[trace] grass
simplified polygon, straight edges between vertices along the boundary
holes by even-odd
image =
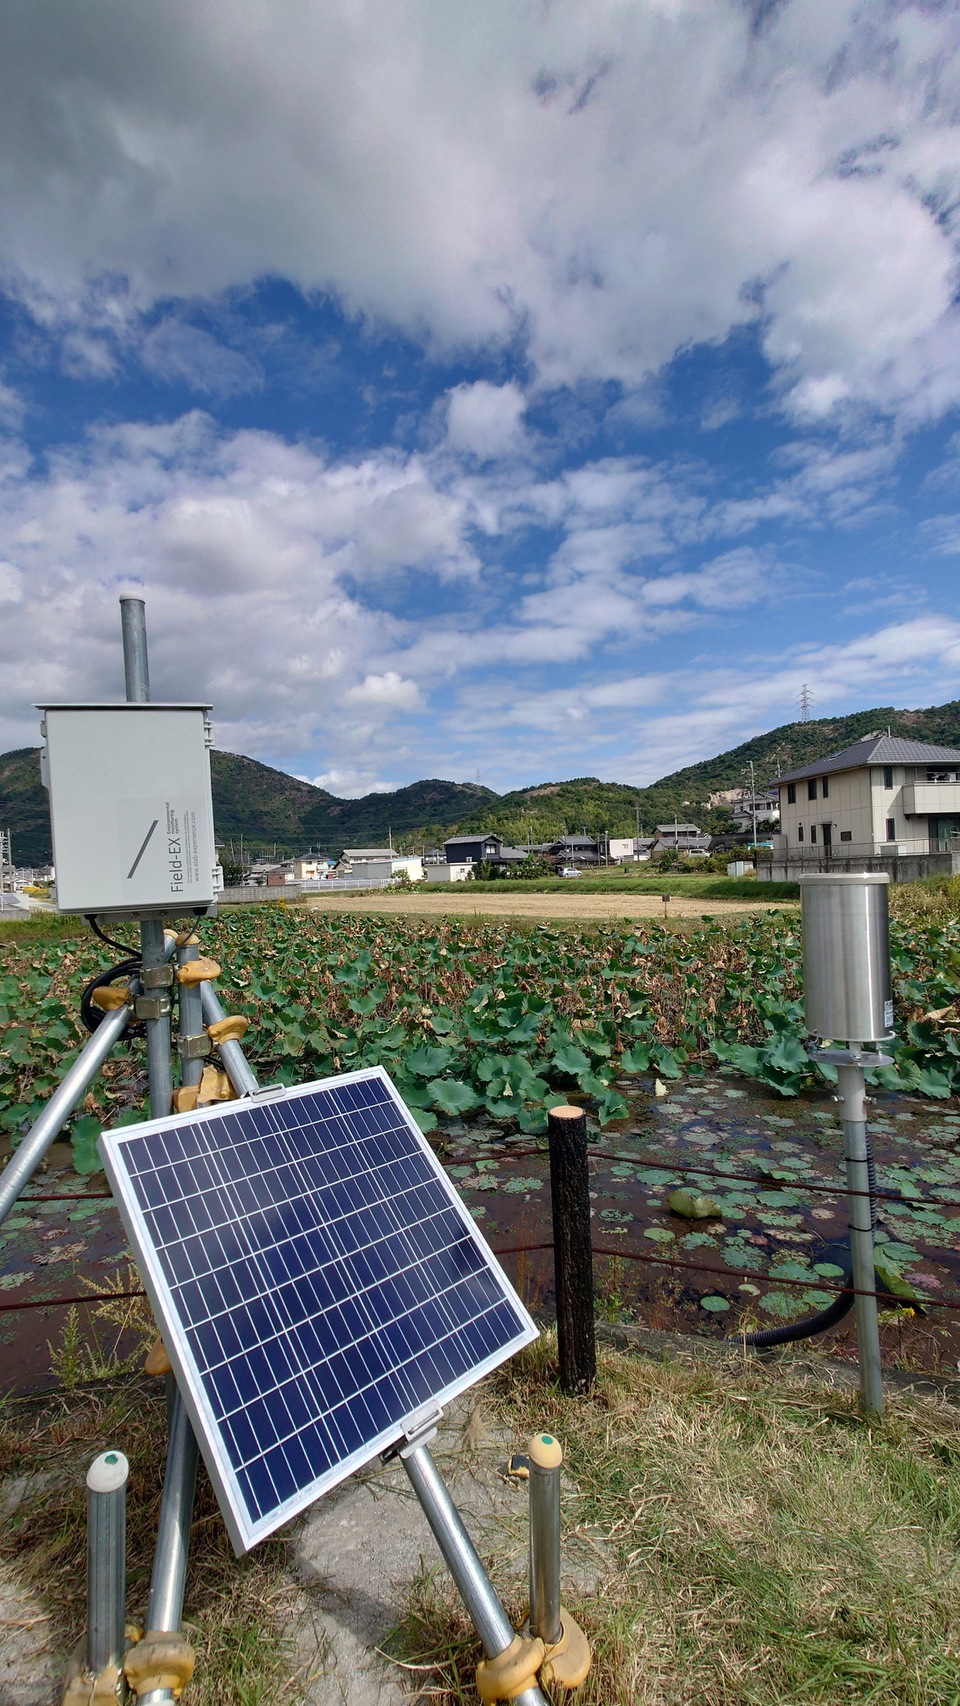
[[[576,1698],[581,1706],[762,1706],[950,1706],[960,1702],[960,1576],[956,1552],[960,1521],[960,1416],[940,1400],[901,1396],[889,1399],[882,1426],[869,1427],[858,1417],[854,1395],[756,1366],[720,1368],[603,1352],[593,1400],[562,1399],[551,1380],[554,1345],[546,1338],[510,1365],[496,1382],[498,1416],[520,1436],[546,1426],[561,1439],[577,1490],[575,1526],[598,1541],[611,1565],[595,1598],[564,1597],[592,1641],[595,1664]],[[421,1698],[442,1704],[472,1701],[477,1644],[443,1578],[430,1575],[415,1583],[393,1646],[406,1660],[437,1665]]]
[[[143,1627],[165,1459],[165,1405],[163,1381],[140,1378],[94,1385],[40,1398],[8,1399],[0,1408],[0,1477],[38,1477],[0,1533],[0,1558],[50,1606],[50,1640],[66,1656],[82,1636],[86,1610],[86,1472],[92,1459],[105,1448],[123,1449],[131,1463],[127,1505],[128,1617]],[[297,1697],[289,1691],[293,1662],[281,1633],[297,1590],[283,1577],[284,1541],[271,1539],[240,1561],[235,1558],[205,1473],[201,1466],[192,1539],[185,1630],[197,1653],[197,1668],[187,1699],[195,1706],[264,1706]]]
[[[666,872],[658,877],[583,876],[577,879],[496,880],[491,882],[471,881],[468,888],[470,893],[572,893],[611,896],[624,894],[684,896],[694,899],[771,901],[799,899],[799,885],[792,883],[758,883],[755,878],[736,879],[712,874],[693,874]]]
[[[589,1597],[565,1590],[565,1602],[591,1638],[595,1663],[576,1700],[583,1706],[957,1706],[960,1701],[960,1414],[940,1399],[901,1394],[888,1398],[882,1425],[869,1426],[858,1417],[855,1394],[792,1373],[787,1365],[666,1361],[601,1349],[596,1393],[589,1399],[565,1399],[554,1384],[555,1338],[547,1335],[486,1383],[487,1416],[519,1439],[547,1427],[563,1441],[567,1466],[564,1531],[599,1560],[599,1588]],[[35,1477],[0,1537],[0,1558],[51,1608],[51,1642],[65,1655],[83,1631],[85,1578],[85,1472],[93,1456],[110,1446],[124,1450],[132,1463],[128,1507],[129,1612],[143,1621],[162,1481],[165,1411],[162,1383],[138,1377],[0,1405],[0,1478]],[[188,1575],[187,1630],[199,1660],[188,1698],[196,1706],[267,1706],[300,1698],[296,1659],[285,1634],[304,1596],[285,1573],[286,1544],[282,1533],[237,1561],[201,1468]],[[444,1570],[429,1563],[408,1589],[404,1615],[388,1645],[417,1701],[474,1704],[478,1644]],[[525,1606],[507,1600],[508,1613],[519,1627]]]
[[[74,915],[62,915],[52,912],[34,912],[20,921],[5,919],[0,922],[0,941],[33,942],[52,942],[90,935],[90,928],[84,919]]]

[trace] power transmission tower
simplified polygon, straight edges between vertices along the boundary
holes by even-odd
[[[803,722],[809,722],[813,700],[813,696],[808,684],[804,683],[801,689],[799,697],[800,719]]]

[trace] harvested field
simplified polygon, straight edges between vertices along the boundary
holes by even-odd
[[[321,892],[302,896],[304,906],[326,912],[397,914],[468,917],[514,917],[538,920],[603,921],[663,918],[665,909],[659,895],[615,894],[577,894],[573,883],[570,892],[518,894],[471,893],[466,885],[453,885],[438,892],[398,892],[372,891],[353,894],[341,891],[328,895]],[[667,910],[668,918],[732,917],[797,907],[795,902],[742,900],[725,901],[672,895]]]

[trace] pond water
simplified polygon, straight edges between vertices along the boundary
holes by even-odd
[[[840,1278],[847,1219],[840,1114],[829,1090],[788,1101],[765,1094],[750,1082],[725,1076],[681,1080],[659,1099],[637,1080],[621,1080],[631,1117],[592,1135],[590,1169],[599,1313],[651,1327],[725,1337],[745,1326],[770,1327],[814,1313],[829,1303]],[[902,1200],[881,1200],[876,1234],[878,1254],[912,1289],[922,1311],[907,1312],[893,1303],[882,1311],[882,1354],[892,1365],[956,1371],[960,1358],[960,1115],[955,1105],[880,1093],[867,1105],[880,1189]],[[504,1140],[492,1126],[461,1125],[443,1133],[444,1161],[492,1245],[503,1249],[550,1240],[549,1171],[545,1156],[531,1153],[530,1141]],[[502,1258],[532,1307],[549,1313],[552,1302],[552,1253],[531,1251]],[[666,1199],[678,1186],[711,1199],[718,1213],[702,1220],[673,1214]],[[828,1336],[830,1351],[854,1352],[853,1317]]]
[[[750,1082],[719,1074],[679,1081],[658,1099],[648,1081],[621,1080],[631,1115],[591,1136],[591,1179],[598,1313],[655,1328],[724,1338],[746,1325],[766,1327],[812,1313],[828,1303],[840,1276],[838,1245],[846,1229],[840,1118],[829,1091],[788,1101],[766,1095]],[[923,1313],[884,1310],[883,1358],[889,1366],[956,1372],[960,1359],[960,1113],[956,1105],[880,1093],[868,1106],[880,1188],[896,1194],[879,1205],[878,1249],[914,1291]],[[0,1354],[4,1388],[23,1391],[56,1384],[51,1352],[61,1343],[67,1310],[58,1299],[131,1286],[125,1232],[102,1179],[74,1176],[67,1147],[59,1145],[0,1231]],[[501,1258],[530,1307],[547,1319],[553,1302],[552,1252],[516,1249],[552,1239],[547,1155],[529,1138],[509,1136],[491,1121],[444,1121],[430,1139],[492,1246],[514,1252]],[[671,1212],[666,1198],[678,1185],[713,1199],[718,1215],[693,1221]],[[825,1350],[855,1355],[853,1317],[819,1342]],[[117,1340],[115,1327],[92,1323],[104,1349]],[[88,1333],[94,1310],[84,1306],[80,1321]]]

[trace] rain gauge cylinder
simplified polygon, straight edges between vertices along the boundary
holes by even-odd
[[[891,1037],[893,1018],[890,977],[887,872],[809,874],[800,878],[805,1016],[808,1033],[833,1045],[816,1049],[814,1058],[835,1069],[843,1130],[848,1194],[851,1277],[855,1305],[862,1408],[874,1417],[882,1411],[882,1382],[874,1257],[875,1181],[867,1127],[865,1069],[889,1064],[891,1058],[880,1050],[865,1053],[863,1044],[879,1044]]]
[[[882,1041],[891,1035],[893,1019],[890,979],[887,872],[809,875],[800,877],[806,1030],[815,1037],[855,1044]]]

